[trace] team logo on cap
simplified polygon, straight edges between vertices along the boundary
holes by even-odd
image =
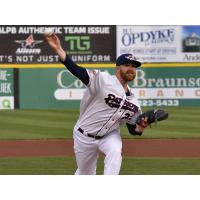
[[[127,59],[133,61],[133,60],[137,60],[135,56],[134,58],[134,56],[130,54],[130,55],[124,57]]]

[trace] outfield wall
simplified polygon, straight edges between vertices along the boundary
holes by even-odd
[[[87,68],[99,69],[114,74],[115,70],[115,60],[118,55],[122,53],[132,53],[145,64],[137,70],[137,77],[130,85],[142,106],[200,106],[200,36],[200,26],[84,26],[50,26],[58,35],[64,48],[74,61]],[[43,33],[46,26],[0,26],[0,109],[27,108],[75,108],[79,107],[80,100],[85,89],[84,85],[70,74],[62,64],[60,64],[58,56],[49,48],[43,37]]]

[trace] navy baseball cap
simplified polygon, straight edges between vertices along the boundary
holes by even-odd
[[[136,56],[135,58],[132,54],[123,54],[119,56],[116,61],[116,66],[119,66],[125,64],[133,64],[137,67],[136,68],[141,66],[141,64],[138,60],[137,62]]]

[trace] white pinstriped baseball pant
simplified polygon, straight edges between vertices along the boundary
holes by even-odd
[[[122,142],[120,134],[118,130],[115,130],[103,138],[98,140],[84,135],[78,131],[79,130],[74,129],[74,150],[76,158],[77,165],[78,167],[75,173],[77,175],[94,175],[96,174],[97,160],[99,155],[99,151],[100,151],[105,154],[104,165],[104,175],[118,175],[120,171],[122,159],[121,153],[122,147]]]

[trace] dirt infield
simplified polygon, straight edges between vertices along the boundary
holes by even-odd
[[[200,139],[123,139],[123,156],[146,157],[200,157]],[[10,140],[0,141],[0,157],[9,157],[30,156],[74,156],[73,149],[73,140],[67,140],[61,139],[63,140]]]

